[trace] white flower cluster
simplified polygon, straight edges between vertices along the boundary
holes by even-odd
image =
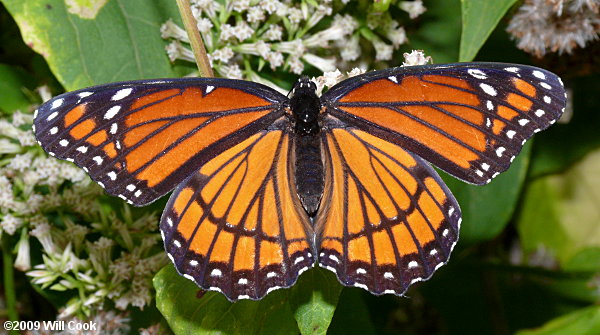
[[[45,289],[58,291],[77,290],[78,294],[70,300],[59,316],[63,318],[73,315],[88,315],[95,314],[104,307],[107,300],[112,300],[117,308],[124,310],[130,305],[142,308],[151,302],[153,289],[151,281],[155,273],[169,261],[161,248],[156,248],[160,240],[157,228],[158,219],[156,215],[150,214],[133,219],[127,204],[117,214],[111,207],[102,204],[103,190],[89,179],[84,172],[73,164],[47,156],[36,143],[31,127],[33,120],[32,114],[18,111],[7,117],[0,117],[0,234],[17,235],[19,239],[14,249],[16,253],[14,267],[21,271],[26,271],[32,282]],[[36,239],[41,247],[43,262],[32,267],[30,253],[33,246],[30,239]]]
[[[272,70],[302,74],[307,63],[323,72],[329,72],[339,69],[350,68],[362,55],[360,39],[366,38],[374,48],[377,61],[387,61],[392,59],[392,52],[407,41],[405,30],[399,23],[387,17],[371,25],[372,31],[365,32],[369,27],[361,27],[358,21],[352,15],[333,12],[331,1],[316,2],[304,0],[299,1],[259,0],[227,0],[222,2],[203,0],[191,0],[192,12],[195,17],[212,66],[221,77],[253,80],[284,91],[259,73],[266,65]],[[182,43],[189,43],[186,32],[170,20],[161,27],[162,37],[173,41],[167,46],[167,52],[171,60],[181,60],[194,62],[193,53]],[[410,18],[418,17],[425,10],[421,0],[415,1],[401,1],[398,6],[409,13]],[[343,11],[345,7],[337,8]],[[348,2],[343,0],[342,5]]]
[[[571,53],[578,48],[583,48],[589,43],[598,39],[600,35],[600,0],[525,0],[511,20],[506,30],[516,39],[518,47],[538,57],[550,52],[565,53]]]
[[[44,252],[43,263],[34,266],[34,270],[27,272],[33,283],[39,285],[44,289],[60,291],[77,290],[78,294],[69,301],[58,317],[63,318],[79,313],[90,315],[95,311],[102,309],[107,299],[113,300],[117,309],[125,310],[131,305],[142,309],[152,301],[152,278],[157,271],[168,263],[165,253],[154,248],[160,239],[157,233],[150,231],[151,227],[156,230],[157,216],[148,214],[132,222],[126,205],[122,213],[125,219],[120,219],[114,212],[104,213],[96,213],[96,222],[92,224],[91,228],[65,220],[64,230],[51,225],[47,222],[38,223],[31,233],[41,244]],[[88,236],[100,232],[103,236],[92,242]],[[112,254],[120,250],[120,256],[115,259]],[[99,212],[104,210],[98,206]]]

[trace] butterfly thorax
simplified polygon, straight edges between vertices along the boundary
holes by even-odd
[[[321,154],[320,126],[318,120],[321,105],[320,100],[316,93],[316,85],[307,77],[303,77],[298,80],[291,92],[292,96],[290,100],[290,108],[292,112],[294,132],[298,135],[295,144],[295,178],[296,190],[304,208],[311,217],[315,215],[319,205],[323,192],[324,187],[323,164]]]

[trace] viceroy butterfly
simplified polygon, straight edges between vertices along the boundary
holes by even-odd
[[[368,73],[342,81],[318,98],[314,83],[304,76],[295,85],[289,98],[261,84],[231,79],[197,78],[131,81],[98,86],[63,94],[42,105],[36,112],[34,131],[42,147],[51,155],[76,163],[110,194],[142,207],[174,189],[159,224],[166,251],[179,272],[204,289],[222,292],[229,300],[260,299],[272,290],[293,285],[301,273],[317,264],[336,273],[342,285],[361,287],[374,294],[403,294],[412,283],[429,278],[448,258],[457,241],[461,219],[459,204],[433,168],[426,161],[471,184],[485,184],[507,168],[530,136],[554,123],[563,113],[567,97],[560,78],[545,70],[529,66],[495,63],[462,63],[394,68]]]

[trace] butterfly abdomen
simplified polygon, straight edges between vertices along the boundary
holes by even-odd
[[[304,136],[298,136],[296,143],[295,154],[296,159],[295,172],[295,177],[296,189],[303,206],[310,217],[314,216],[318,208],[324,189],[323,163],[321,157],[321,140],[319,135],[306,135]]]

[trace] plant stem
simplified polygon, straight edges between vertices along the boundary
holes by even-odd
[[[189,38],[199,71],[202,77],[214,77],[214,74],[209,62],[202,38],[198,30],[196,21],[192,14],[189,0],[176,0],[179,8],[179,11]]]
[[[6,304],[7,316],[9,321],[18,321],[18,318],[15,288],[14,281],[14,275],[13,264],[12,251],[10,247],[7,234],[6,234],[1,238],[4,278],[4,284]],[[18,334],[18,332],[13,330],[9,333],[14,334]]]

